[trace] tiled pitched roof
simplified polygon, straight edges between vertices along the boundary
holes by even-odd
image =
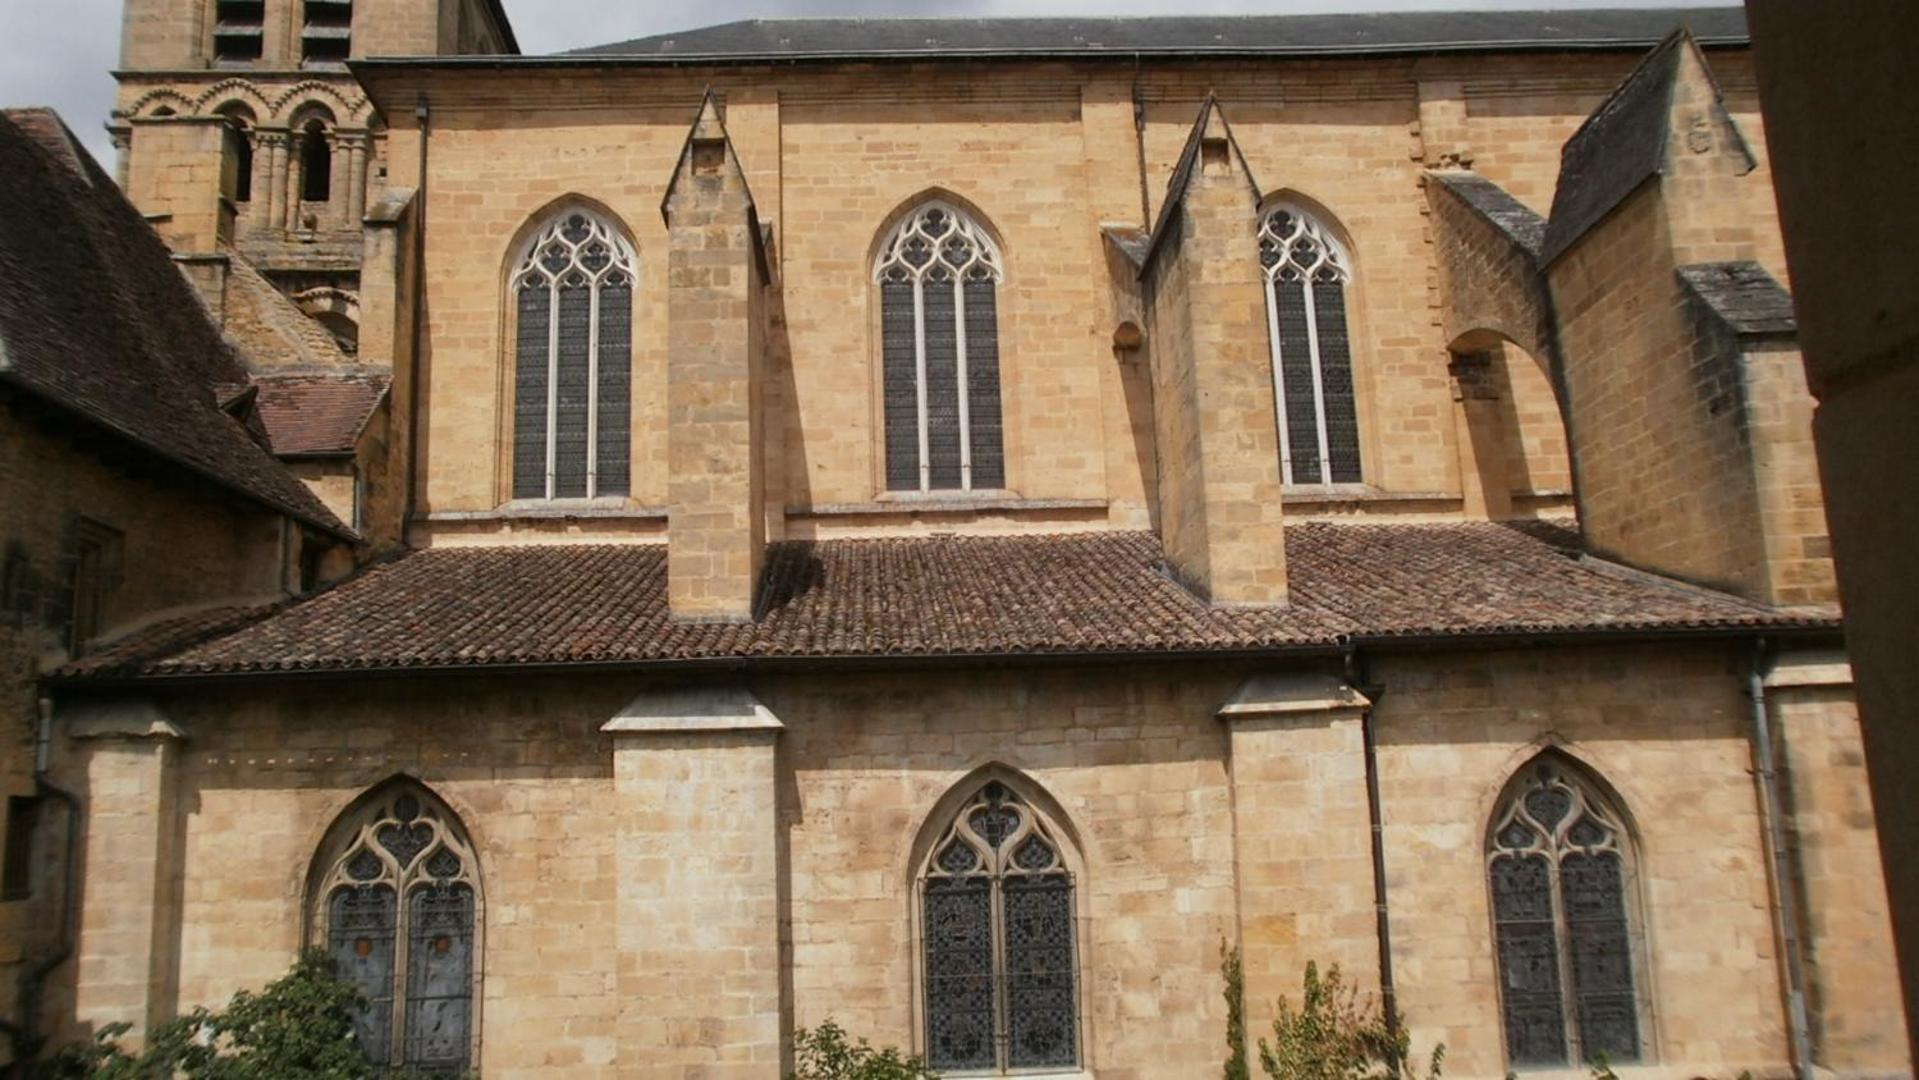
[[[1561,632],[1642,632],[1835,626],[1828,617],[1789,613],[1579,558],[1559,534],[1484,524],[1382,525],[1305,524],[1289,527],[1287,544],[1294,603],[1283,609],[1218,609],[1206,606],[1165,574],[1159,541],[1149,533],[1109,532],[1045,536],[943,537],[779,543],[769,551],[758,621],[742,624],[677,623],[667,613],[665,548],[655,545],[443,548],[412,552],[244,628],[179,649],[121,656],[113,671],[97,665],[68,675],[189,675],[222,673],[356,671],[754,659],[1235,653],[1338,647],[1355,640],[1435,635],[1469,637]]]
[[[257,406],[274,454],[283,457],[351,455],[366,425],[386,393],[391,379],[384,375],[279,375],[257,377],[255,383],[258,389]]]
[[[172,462],[282,513],[344,538],[352,533],[218,405],[215,386],[246,382],[246,377],[161,240],[90,157],[76,150],[73,136],[50,110],[27,109],[0,111],[0,381],[73,413]]]
[[[1743,10],[1733,7],[1667,9],[1402,12],[1387,13],[1119,18],[825,18],[745,20],[576,50],[570,56],[696,59],[750,59],[840,56],[1232,54],[1321,55],[1441,51],[1484,51],[1502,48],[1645,48],[1685,21],[1705,40],[1743,44],[1747,36]]]

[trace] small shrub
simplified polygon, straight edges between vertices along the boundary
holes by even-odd
[[[1345,985],[1337,965],[1330,966],[1323,980],[1315,964],[1309,962],[1305,971],[1300,1005],[1296,1010],[1290,1001],[1281,999],[1273,1026],[1273,1043],[1260,1040],[1259,1053],[1263,1072],[1272,1080],[1421,1080],[1412,1065],[1409,1037],[1395,1017],[1391,1023],[1372,1001],[1360,1004],[1356,990]],[[1443,1066],[1444,1046],[1434,1048],[1424,1080],[1439,1080]]]
[[[352,1018],[366,1003],[358,988],[337,978],[333,961],[317,949],[303,954],[288,973],[257,993],[242,990],[218,1013],[201,1007],[154,1030],[141,1054],[131,1055],[118,1045],[130,1026],[116,1023],[100,1031],[93,1042],[65,1047],[33,1073],[42,1080],[153,1080],[172,1077],[199,1080],[409,1080],[410,1072],[380,1071],[368,1062],[355,1037]]]
[[[1224,995],[1227,1008],[1227,1032],[1228,1055],[1223,1066],[1223,1080],[1251,1080],[1247,1056],[1247,1039],[1244,1016],[1244,978],[1242,961],[1238,948],[1229,948],[1222,938],[1221,947],[1221,971],[1225,986]]]
[[[905,1057],[895,1048],[874,1049],[865,1039],[850,1043],[846,1032],[830,1019],[815,1029],[799,1029],[795,1042],[796,1069],[787,1080],[938,1080],[938,1076],[915,1057]]]

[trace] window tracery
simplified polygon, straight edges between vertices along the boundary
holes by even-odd
[[[341,977],[361,989],[370,1004],[354,1018],[358,1041],[372,1063],[463,1074],[472,1060],[477,908],[477,869],[472,850],[449,811],[411,785],[399,785],[333,831],[337,853],[319,882],[317,919],[321,938]]]
[[[1620,816],[1578,771],[1551,757],[1532,763],[1498,809],[1489,849],[1489,871],[1507,1052],[1511,1065],[1562,1065],[1604,1058],[1613,1063],[1638,1061],[1642,1053],[1640,1001],[1635,974],[1628,836]]]
[[[559,214],[539,230],[511,277],[517,313],[512,497],[522,499],[587,498],[628,495],[632,320],[637,257],[621,230],[593,211],[578,207]]]
[[[881,250],[873,273],[881,292],[886,486],[892,491],[979,490],[1002,488],[1005,483],[997,324],[997,286],[1003,277],[1000,255],[988,233],[966,213],[940,200],[920,205],[897,226]]]
[[[1073,883],[1059,844],[1035,811],[1002,782],[990,781],[960,809],[934,847],[922,881],[922,920],[927,1062],[937,1070],[1008,1072],[1077,1066],[1079,1059],[1079,1021]]]
[[[1269,208],[1262,216],[1258,237],[1259,255],[1266,279],[1270,342],[1284,483],[1293,484],[1356,483],[1361,481],[1358,431],[1345,293],[1351,278],[1350,264],[1342,248],[1318,220],[1298,205],[1283,203]]]

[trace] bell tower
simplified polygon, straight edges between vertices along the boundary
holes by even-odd
[[[125,0],[117,106],[108,125],[118,154],[117,178],[131,200],[156,227],[212,304],[223,315],[229,275],[257,274],[321,323],[348,355],[357,349],[357,297],[364,246],[361,221],[386,184],[384,128],[347,66],[348,61],[369,56],[516,54],[518,44],[498,0]]]

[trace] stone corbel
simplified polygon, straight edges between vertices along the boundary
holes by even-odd
[[[1216,712],[1217,718],[1231,725],[1261,720],[1332,720],[1358,717],[1373,705],[1371,699],[1336,676],[1322,673],[1258,674],[1246,680],[1232,698]]]
[[[188,733],[163,713],[151,699],[89,699],[61,706],[58,715],[69,737],[76,740],[144,739],[185,740]]]
[[[645,692],[634,699],[599,728],[602,732],[619,736],[674,735],[709,733],[767,732],[776,736],[785,727],[767,706],[742,687],[675,687]]]

